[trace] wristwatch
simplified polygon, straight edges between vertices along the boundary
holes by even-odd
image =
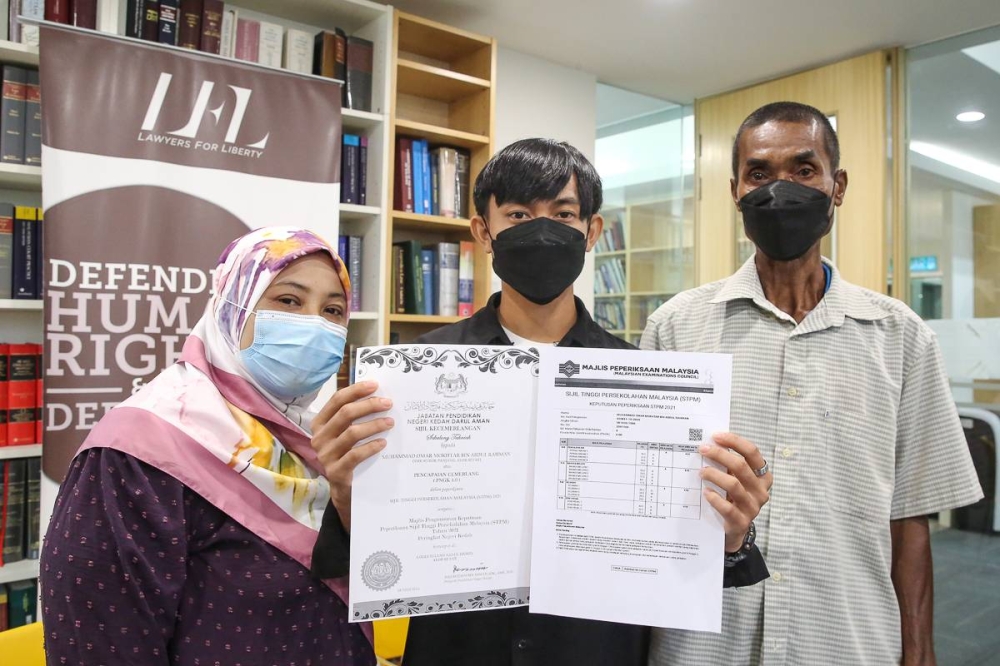
[[[756,536],[756,530],[755,523],[751,522],[749,529],[739,550],[733,553],[725,553],[724,560],[725,567],[730,568],[735,566],[747,558],[754,545]]]

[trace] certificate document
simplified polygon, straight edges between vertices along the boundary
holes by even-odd
[[[439,345],[410,345],[359,349],[356,367],[356,379],[378,381],[377,395],[392,399],[394,427],[385,434],[387,448],[355,469],[352,495],[350,592],[351,622],[397,616],[482,610],[528,604],[532,475],[538,354],[533,348]]]
[[[586,349],[552,347],[541,350],[538,396],[530,611],[535,612],[640,625],[720,632],[724,543],[724,521],[703,496],[700,469],[705,465],[697,447],[715,432],[729,430],[731,355]]]

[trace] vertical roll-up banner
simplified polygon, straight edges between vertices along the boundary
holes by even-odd
[[[185,338],[203,313],[212,289],[212,272],[224,247],[249,229],[267,225],[297,225],[311,229],[336,246],[340,194],[341,92],[339,83],[138,41],[42,24],[40,46],[40,66],[43,106],[43,185],[45,276],[45,383],[42,514],[44,531],[57,489],[74,454],[91,429],[109,409],[127,398],[178,359]]]

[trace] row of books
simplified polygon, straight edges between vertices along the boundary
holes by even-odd
[[[361,272],[363,249],[363,238],[358,236],[340,235],[338,239],[338,253],[347,268],[351,284],[350,303],[350,312],[356,312],[362,309],[361,302],[361,287],[362,279]]]
[[[97,16],[97,0],[0,0],[0,38],[33,46],[38,46],[38,26],[22,23],[21,17],[39,20],[46,20],[96,30]]]
[[[367,137],[345,133],[342,138],[341,203],[345,203],[363,205],[367,205],[367,185],[366,181],[368,141]]]
[[[40,499],[41,457],[34,457],[3,461],[0,465],[0,566],[28,559],[35,559],[39,558],[40,538]]]
[[[36,300],[42,297],[42,209],[33,207],[17,206],[7,203],[0,203],[0,299],[15,299]]]
[[[627,328],[626,319],[625,301],[617,300],[599,300],[594,305],[594,319],[599,325],[608,330],[624,330]]]
[[[443,242],[424,247],[417,241],[409,240],[393,243],[393,283],[391,312],[402,314],[456,316],[470,316],[473,311],[474,263],[474,245],[470,240],[459,243]]]
[[[26,445],[41,443],[43,431],[42,410],[43,401],[42,354],[42,345],[29,343],[17,344],[0,344],[0,447]]]
[[[613,252],[624,250],[626,246],[624,228],[621,220],[618,216],[606,218],[604,228],[602,234],[595,247],[596,253]]]
[[[39,71],[12,65],[3,65],[2,103],[0,101],[0,162],[11,164],[24,164],[32,166],[42,166],[42,122]]]
[[[648,317],[652,314],[664,303],[672,297],[669,293],[661,295],[633,298],[631,304],[633,311],[636,316],[636,320],[641,327],[645,328]]]
[[[38,595],[37,582],[33,580],[25,580],[0,586],[0,631],[12,629],[34,623],[37,618],[37,599]]]
[[[595,293],[600,294],[621,294],[627,291],[627,287],[625,263],[624,259],[620,255],[598,263],[595,273]]]
[[[462,219],[469,217],[470,154],[466,150],[445,146],[431,148],[426,140],[401,137],[396,143],[394,208],[400,211]]]
[[[240,10],[219,0],[127,0],[126,36],[192,49],[297,72],[334,78],[344,82],[342,104],[346,108],[371,112],[374,43],[361,37],[349,36],[340,28],[315,34],[295,29],[286,29],[279,24],[239,16]]]

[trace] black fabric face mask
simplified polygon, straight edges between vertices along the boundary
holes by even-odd
[[[746,234],[767,257],[777,261],[790,261],[802,256],[829,231],[832,223],[831,196],[820,190],[786,180],[778,180],[748,192],[739,202]]]
[[[572,284],[582,271],[587,247],[586,235],[564,223],[547,218],[537,218],[527,222],[520,223],[498,234],[492,242],[493,266],[495,272],[501,280],[529,300],[540,305],[549,303],[562,293]]]

